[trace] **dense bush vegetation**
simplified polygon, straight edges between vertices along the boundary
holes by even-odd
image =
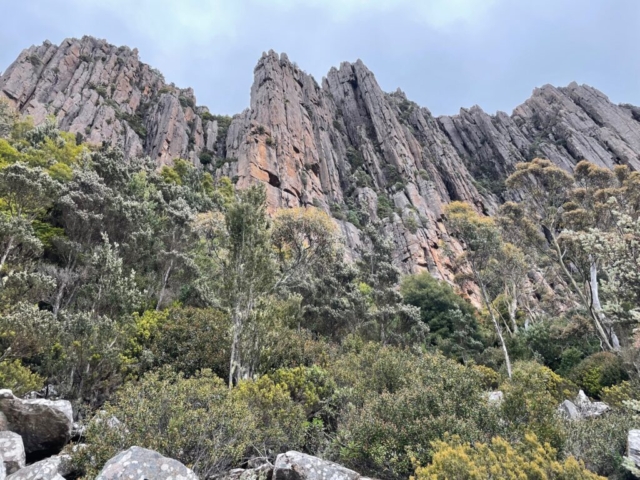
[[[445,209],[447,228],[464,249],[441,249],[450,257],[456,288],[425,273],[403,276],[392,260],[393,248],[381,225],[360,217],[362,240],[355,262],[346,263],[332,220],[318,208],[296,208],[268,214],[265,190],[257,186],[238,192],[230,179],[215,177],[180,159],[160,170],[147,159],[126,159],[116,148],[82,145],[82,137],[59,131],[52,120],[36,128],[0,101],[0,384],[22,395],[47,385],[73,402],[78,419],[88,424],[83,448],[73,453],[86,478],[93,478],[107,458],[132,444],[147,447],[184,462],[203,477],[246,464],[251,457],[273,458],[283,451],[295,449],[335,460],[372,477],[384,479],[418,478],[520,478],[623,478],[626,431],[639,423],[627,405],[638,397],[638,336],[640,285],[637,266],[639,174],[619,166],[613,173],[581,161],[573,177],[542,159],[518,166],[505,185],[520,191],[523,203],[506,203],[495,218],[480,216],[473,207],[456,201]],[[558,416],[557,405],[580,390],[611,403],[613,410],[598,418],[569,423]],[[391,200],[380,197],[378,210],[384,218],[395,215]],[[232,119],[202,114],[225,130]],[[503,402],[488,401],[490,390],[501,389]],[[355,149],[348,154],[354,170],[362,165]],[[206,153],[200,159],[209,169],[216,167]]]

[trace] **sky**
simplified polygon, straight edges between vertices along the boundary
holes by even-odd
[[[435,115],[454,114],[462,107],[480,106],[490,114],[498,110],[509,112],[529,97],[534,88],[548,83],[562,87],[573,81],[589,84],[603,91],[614,102],[640,105],[640,0],[27,0],[0,0],[3,20],[0,30],[0,71],[4,71],[24,48],[48,40],[59,44],[64,38],[90,35],[118,44],[138,48],[141,60],[162,71],[166,79],[180,87],[193,87],[199,104],[208,106],[213,113],[234,114],[248,107],[254,68],[263,51],[286,52],[291,60],[319,80],[334,66],[360,58],[373,72],[385,92],[401,88],[411,100],[430,109]]]

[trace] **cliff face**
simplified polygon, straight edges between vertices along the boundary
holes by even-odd
[[[195,109],[195,98],[191,89],[181,89],[166,84],[160,72],[139,61],[137,50],[126,47],[117,47],[90,37],[80,39],[66,39],[59,47],[46,42],[42,45],[24,50],[0,78],[0,92],[9,99],[21,113],[31,115],[36,123],[42,123],[48,115],[54,115],[62,128],[81,135],[87,141],[94,143],[110,142],[114,145],[120,145],[128,155],[148,155],[165,165],[178,157],[196,160],[198,154],[206,145],[216,143],[217,123],[211,120],[205,122]]]
[[[517,163],[542,156],[569,170],[582,158],[607,167],[622,163],[640,169],[640,108],[614,105],[604,95],[591,87],[572,84],[565,88],[543,86],[511,114],[486,115],[478,106],[461,110],[458,115],[437,117],[407,99],[403,92],[384,93],[361,60],[332,69],[320,85],[282,54],[265,53],[256,66],[250,108],[228,121],[211,115],[205,107],[196,107],[193,92],[166,85],[160,73],[139,62],[136,51],[86,37],[81,40],[65,40],[58,48],[48,43],[25,50],[0,78],[0,93],[8,97],[20,111],[40,122],[49,114],[55,115],[61,127],[83,135],[88,141],[117,143],[130,155],[148,154],[162,166],[181,156],[200,166],[199,158],[214,157],[204,165],[216,175],[233,177],[241,189],[255,182],[265,183],[271,208],[315,205],[331,213],[342,231],[347,245],[354,251],[359,241],[358,225],[363,212],[382,221],[396,243],[396,261],[408,272],[426,268],[439,277],[447,278],[449,269],[439,247],[442,240],[452,245],[441,220],[443,206],[454,199],[470,202],[480,211],[491,214],[504,199],[504,180]]]

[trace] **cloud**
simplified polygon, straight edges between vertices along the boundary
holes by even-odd
[[[534,87],[547,83],[563,86],[574,80],[600,88],[615,101],[640,104],[637,79],[640,74],[640,29],[636,28],[640,17],[639,0],[461,0],[55,0],[3,0],[3,18],[17,19],[4,22],[0,34],[0,69],[6,68],[21,49],[48,39],[56,43],[69,36],[93,35],[115,44],[138,47],[142,60],[161,70],[167,79],[182,87],[193,86],[199,101],[218,113],[237,113],[248,105],[253,68],[262,52],[271,49],[285,53],[319,80],[333,66],[361,58],[376,75],[383,89],[389,91],[401,87],[411,99],[431,109],[436,114],[453,114],[462,106],[481,105],[486,111],[510,110],[529,96]]]

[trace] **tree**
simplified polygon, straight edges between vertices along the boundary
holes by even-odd
[[[498,315],[489,296],[489,290],[491,278],[490,264],[494,261],[502,246],[502,242],[499,231],[493,219],[479,216],[470,205],[462,202],[453,202],[447,206],[445,212],[447,225],[451,228],[452,233],[462,241],[465,249],[464,253],[456,258],[459,263],[470,271],[472,280],[479,288],[482,301],[489,314],[500,342],[504,355],[508,376],[511,377],[511,364],[507,348],[498,319]]]
[[[547,255],[553,259],[560,268],[564,279],[592,319],[597,332],[606,349],[615,350],[619,348],[617,337],[603,313],[598,301],[597,259],[591,255],[589,263],[589,275],[585,280],[591,288],[587,293],[579,285],[573,273],[577,264],[570,261],[567,248],[563,248],[561,235],[563,231],[567,217],[565,213],[574,210],[573,217],[577,217],[576,205],[567,202],[571,199],[571,193],[588,201],[594,199],[586,189],[574,189],[574,180],[571,175],[547,160],[535,159],[529,163],[518,164],[514,173],[505,181],[508,187],[522,194],[526,216],[541,226],[550,248],[545,248]],[[591,169],[581,161],[578,170],[581,179],[592,187],[608,182],[611,176],[602,169]],[[595,214],[597,212],[591,208],[581,212]],[[583,223],[588,215],[581,215]]]
[[[363,245],[359,250],[360,258],[356,261],[359,272],[360,289],[368,304],[361,330],[362,335],[373,340],[380,341],[383,345],[390,344],[412,344],[424,342],[428,329],[427,325],[420,321],[419,310],[415,306],[404,304],[401,293],[396,289],[400,279],[400,271],[392,262],[393,245],[385,234],[379,231],[380,225],[371,224],[365,228]]]
[[[476,312],[472,305],[454,292],[454,291],[447,283],[434,279],[428,271],[420,274],[406,276],[402,279],[400,291],[405,303],[419,308],[421,319],[430,329],[426,339],[431,345],[436,345],[447,355],[468,360],[469,355],[481,351],[483,346],[475,316]]]
[[[254,373],[250,367],[255,362],[249,357],[256,354],[256,348],[243,348],[242,336],[253,317],[254,310],[260,302],[300,280],[314,264],[333,252],[334,246],[333,228],[327,216],[314,209],[297,209],[281,212],[276,215],[273,228],[266,212],[266,193],[263,186],[254,186],[237,193],[226,202],[223,227],[218,235],[211,235],[211,239],[220,245],[217,249],[220,260],[220,297],[231,318],[232,328],[232,337],[229,379],[230,386],[242,379],[250,378]]]

